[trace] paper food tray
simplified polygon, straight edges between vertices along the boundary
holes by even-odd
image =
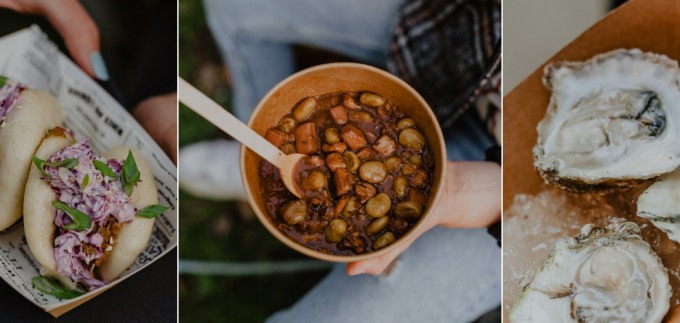
[[[12,231],[0,234],[0,277],[30,301],[56,317],[98,295],[144,268],[177,245],[177,186],[176,167],[155,142],[126,110],[58,49],[37,26],[33,26],[0,38],[0,74],[52,94],[57,98],[64,111],[63,125],[74,132],[77,139],[90,138],[93,150],[99,153],[111,147],[122,145],[138,149],[145,157],[151,166],[159,196],[159,204],[170,207],[167,211],[157,217],[148,246],[131,267],[111,284],[70,300],[63,300],[43,293],[32,287],[31,279],[39,274],[39,266],[27,245],[22,224],[15,225]]]
[[[555,61],[584,61],[598,54],[621,48],[637,48],[666,55],[673,59],[680,61],[680,0],[634,0],[625,4],[602,19],[540,66],[526,79],[504,97],[503,116],[504,139],[503,160],[504,169],[503,176],[503,210],[507,210],[512,206],[514,197],[519,194],[535,195],[546,187],[534,167],[532,150],[537,140],[536,126],[544,116],[550,99],[550,93],[542,83],[544,66]],[[511,271],[504,270],[504,283]],[[503,311],[507,322],[508,308],[504,306]],[[671,312],[678,309],[677,305],[671,305]],[[515,301],[511,299],[504,299],[504,304]]]

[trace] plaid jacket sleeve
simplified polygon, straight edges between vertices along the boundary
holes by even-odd
[[[399,9],[399,22],[394,30],[388,53],[388,70],[408,82],[428,101],[443,128],[450,126],[459,116],[474,104],[477,99],[493,81],[494,77],[500,79],[501,59],[501,0],[407,0]]]

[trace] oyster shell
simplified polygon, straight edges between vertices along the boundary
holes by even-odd
[[[647,243],[639,235],[640,231],[637,225],[631,222],[612,223],[605,228],[598,228],[589,224],[584,226],[577,237],[557,240],[554,251],[544,262],[533,280],[523,291],[510,314],[510,322],[661,322],[669,308],[671,292],[667,270]]]
[[[544,85],[553,92],[545,117],[537,126],[538,140],[534,150],[534,165],[545,180],[572,191],[579,191],[628,185],[632,182],[640,182],[672,171],[680,165],[680,71],[677,62],[664,55],[643,52],[637,49],[626,50],[622,49],[595,56],[584,62],[559,62],[545,67]]]
[[[657,228],[667,233],[669,239],[680,242],[680,169],[661,177],[638,197],[637,204],[637,215],[641,217],[649,219]]]

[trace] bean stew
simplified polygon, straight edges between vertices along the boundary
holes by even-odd
[[[388,246],[406,233],[422,215],[430,193],[435,160],[422,133],[417,128],[414,121],[380,95],[368,92],[345,92],[305,98],[296,105],[292,111],[266,132],[265,138],[285,153],[301,153],[309,156],[300,163],[295,180],[305,193],[301,200],[297,198],[284,187],[277,168],[263,160],[260,169],[262,191],[271,220],[278,229],[301,244],[324,253],[339,255],[354,255],[368,253]]]

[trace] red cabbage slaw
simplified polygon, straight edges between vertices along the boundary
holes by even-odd
[[[10,111],[15,107],[21,93],[26,87],[25,85],[7,80],[4,85],[0,88],[0,127],[3,125],[6,118]]]
[[[71,218],[63,211],[55,209],[54,222],[57,227],[57,236],[54,242],[54,256],[57,266],[58,272],[76,282],[85,285],[89,291],[103,286],[108,283],[95,278],[90,270],[94,265],[94,261],[104,256],[104,237],[98,232],[99,228],[107,225],[109,218],[113,217],[119,223],[131,222],[137,210],[132,204],[130,199],[125,193],[118,179],[122,170],[122,162],[114,159],[108,160],[93,154],[88,141],[80,141],[65,147],[50,156],[47,162],[56,162],[75,157],[79,162],[77,166],[70,169],[62,166],[45,166],[44,170],[49,176],[40,178],[49,183],[57,195],[59,201],[86,214],[92,221],[90,228],[81,231],[64,229],[64,226],[72,222]],[[92,163],[96,160],[103,162],[114,172],[118,175],[114,178],[103,175]],[[89,255],[84,251],[88,245]]]

